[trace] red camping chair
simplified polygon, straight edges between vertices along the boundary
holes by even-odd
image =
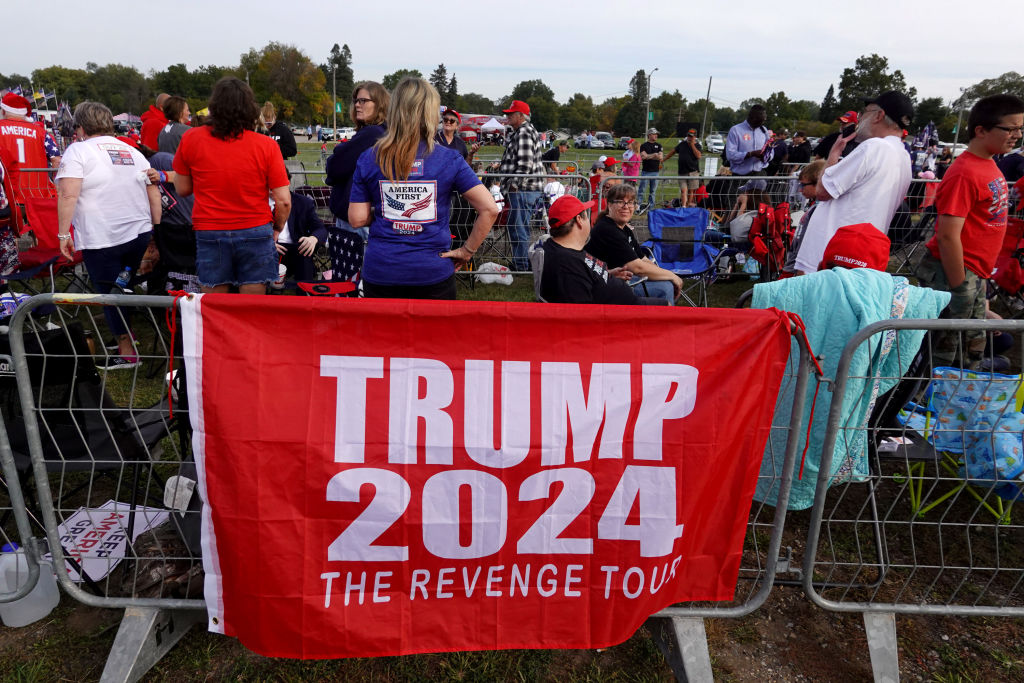
[[[58,238],[57,199],[26,197],[25,202],[26,217],[36,237],[37,246],[18,253],[21,264],[18,271],[7,276],[6,279],[19,282],[32,294],[41,293],[29,283],[45,271],[49,276],[51,293],[56,291],[56,274],[63,272],[70,279],[77,282],[85,292],[89,290],[89,285],[74,274],[75,267],[82,262],[81,252],[75,252],[70,262],[61,255]]]

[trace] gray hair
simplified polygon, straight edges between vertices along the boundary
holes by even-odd
[[[90,101],[84,101],[76,106],[73,115],[73,122],[75,127],[82,127],[86,136],[109,135],[115,135],[112,111],[102,103]]]

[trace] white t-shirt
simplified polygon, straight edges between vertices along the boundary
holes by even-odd
[[[82,186],[72,219],[75,230],[75,249],[97,249],[123,244],[152,229],[152,219],[144,172],[151,167],[143,155],[137,150],[111,136],[99,136],[75,142],[65,150],[56,178],[82,178]]]
[[[861,223],[870,223],[886,234],[895,213],[905,196],[911,180],[911,161],[902,143],[896,135],[882,138],[871,138],[860,143],[852,153],[824,171],[821,184],[833,196],[832,200],[819,202],[810,220],[795,263],[796,269],[806,272],[816,272],[829,241],[840,227]]]

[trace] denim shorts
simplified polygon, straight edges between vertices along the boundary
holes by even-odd
[[[273,229],[271,223],[253,228],[230,230],[196,230],[196,259],[197,273],[200,284],[207,287],[229,284],[237,286],[252,284],[270,283],[278,278],[278,259],[273,240]]]

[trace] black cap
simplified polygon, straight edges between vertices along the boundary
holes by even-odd
[[[904,128],[909,127],[913,118],[913,105],[908,96],[896,91],[889,91],[873,99],[864,99],[865,104],[876,104],[883,110],[886,115],[900,126]]]

